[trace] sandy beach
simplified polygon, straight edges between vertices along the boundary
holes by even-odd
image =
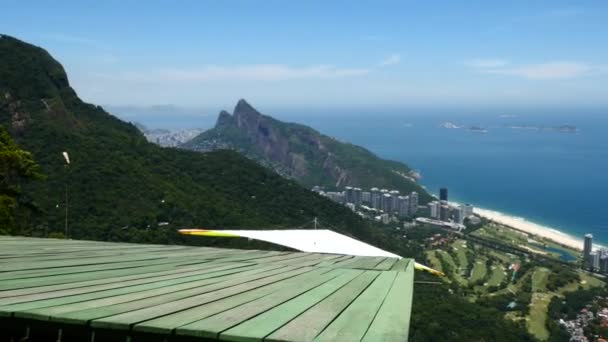
[[[577,238],[564,233],[555,229],[537,224],[526,220],[522,218],[510,216],[502,213],[490,210],[478,208],[474,208],[474,212],[479,215],[487,218],[496,222],[522,231],[549,239],[561,244],[581,251],[583,247],[583,237]]]

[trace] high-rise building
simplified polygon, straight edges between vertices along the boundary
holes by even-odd
[[[382,200],[382,210],[386,213],[390,213],[392,210],[392,196],[388,193],[383,193]]]
[[[440,216],[440,203],[437,201],[433,201],[428,204],[428,205],[430,213],[430,217],[436,219],[438,219]]]
[[[348,186],[346,187],[345,188],[345,202],[348,203],[354,203],[354,191],[352,187]]]
[[[460,206],[463,215],[463,219],[472,215],[473,215],[473,211],[474,207],[470,204],[466,203],[468,204],[460,205]]]
[[[366,191],[363,191],[362,194],[362,202],[364,203],[371,204],[371,193]]]
[[[409,196],[399,196],[398,199],[399,200],[398,205],[398,209],[399,217],[404,218],[410,216],[410,200]]]
[[[596,272],[600,270],[600,255],[598,251],[594,251],[590,253],[590,259],[591,269]]]
[[[600,272],[605,274],[608,273],[608,255],[604,255],[600,257]]]
[[[447,204],[443,204],[443,202],[440,206],[440,220],[444,221],[448,221],[448,220],[450,216],[450,208]]]
[[[380,190],[377,188],[372,188],[371,191],[371,206],[376,209],[381,209],[381,205],[382,201]]]
[[[448,189],[446,188],[440,188],[440,201],[448,201]]]
[[[362,202],[362,189],[360,188],[353,188],[353,202],[356,206],[360,206]]]
[[[393,211],[398,211],[399,207],[399,191],[395,190],[393,190],[388,193],[391,195],[392,200],[391,207]]]
[[[417,213],[419,202],[418,193],[416,192],[412,192],[409,196],[409,204],[410,206],[409,211],[410,215],[413,215]]]
[[[584,243],[583,256],[584,268],[588,269],[592,267],[592,261],[590,257],[592,250],[593,235],[591,234],[586,234],[584,237]]]
[[[463,206],[460,206],[456,208],[455,209],[453,212],[453,221],[459,224],[463,224],[465,216],[464,215],[464,211],[462,207]]]

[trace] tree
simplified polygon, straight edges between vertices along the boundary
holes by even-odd
[[[13,234],[18,233],[17,220],[17,214],[20,209],[30,209],[35,205],[23,197],[21,189],[21,185],[27,181],[44,179],[39,167],[33,159],[30,152],[20,149],[7,132],[4,127],[0,126],[0,234]]]

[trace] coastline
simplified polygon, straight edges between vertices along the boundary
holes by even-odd
[[[512,216],[496,211],[474,207],[474,213],[496,222],[527,233],[536,235],[553,241],[559,244],[578,250],[582,251],[583,243],[583,238],[577,238],[562,232],[556,229],[538,224],[519,217]],[[602,246],[594,244],[594,249]]]

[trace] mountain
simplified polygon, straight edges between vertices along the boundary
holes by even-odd
[[[203,153],[160,147],[147,141],[141,132],[132,124],[124,122],[106,112],[101,107],[82,102],[70,85],[63,67],[44,50],[8,36],[0,37],[0,122],[21,147],[31,152],[47,177],[46,181],[26,188],[40,211],[22,219],[22,234],[37,235],[64,232],[66,187],[69,200],[69,235],[74,238],[170,243],[187,241],[175,233],[176,229],[186,227],[286,228],[302,225],[315,217],[343,233],[399,253],[399,243],[348,210],[278,175],[233,151]],[[191,243],[236,243],[231,241],[199,239]],[[62,155],[63,150],[69,153],[71,164],[65,167]]]
[[[309,127],[299,124],[282,122],[259,112],[242,98],[237,104],[232,115],[225,111],[220,112],[215,127],[181,145],[182,148],[197,151],[208,151],[220,149],[233,149],[286,177],[294,179],[306,187],[318,185],[334,188],[341,188],[345,186],[355,186],[363,188],[375,187],[399,190],[405,194],[416,190],[420,195],[421,202],[425,203],[432,199],[430,195],[416,183],[416,174],[405,164],[380,158],[362,147],[339,141],[334,138],[324,135]]]

